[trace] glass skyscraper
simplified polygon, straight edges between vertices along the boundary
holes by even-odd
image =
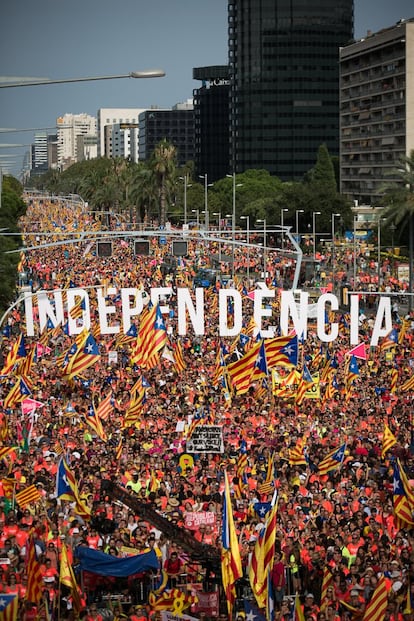
[[[300,180],[307,171],[314,166],[319,145],[325,142],[331,155],[339,155],[339,48],[349,43],[353,36],[353,0],[228,0],[228,24],[230,83],[230,171],[241,172],[250,168],[265,169],[284,180]]]

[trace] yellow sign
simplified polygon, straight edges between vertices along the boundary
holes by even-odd
[[[312,374],[313,383],[310,387],[305,393],[305,398],[314,399],[320,399],[320,376],[319,372],[315,372],[317,373]]]
[[[294,397],[296,393],[300,377],[300,373],[294,369],[286,376],[282,376],[274,369],[272,369],[272,385],[273,395],[286,398]]]

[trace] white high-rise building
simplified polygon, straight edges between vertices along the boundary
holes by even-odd
[[[32,145],[32,151],[31,155],[32,163],[32,169],[38,173],[45,172],[48,167],[48,141],[46,132],[36,132],[34,135],[34,142]]]
[[[97,123],[96,118],[85,113],[79,114],[66,114],[58,118],[56,123],[57,127],[57,155],[58,165],[61,170],[65,169],[72,164],[85,158],[84,153],[78,153],[78,147],[80,143],[77,137],[88,137],[92,138],[97,136]],[[97,148],[95,154],[90,153],[90,157],[97,157]]]
[[[414,18],[401,20],[395,25],[375,33],[368,33],[366,37],[340,49],[340,161],[341,193],[351,200],[362,204],[375,206],[381,203],[384,184],[401,183],[400,177],[396,172],[403,157],[408,156],[414,147]]]
[[[98,143],[98,157],[121,157],[130,159],[135,162],[138,161],[138,137],[139,127],[138,120],[140,113],[146,110],[141,108],[100,108],[97,113]]]

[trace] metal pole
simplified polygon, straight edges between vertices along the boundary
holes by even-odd
[[[395,251],[394,244],[394,235],[396,227],[394,224],[391,224],[392,240],[392,251],[391,270],[391,276],[393,279],[394,275],[394,249]]]
[[[208,176],[206,172],[204,176],[205,184],[205,226],[207,233],[209,229],[208,204]]]
[[[235,252],[235,229],[236,207],[236,174],[234,171],[232,178],[233,183],[233,187],[232,210],[232,277],[234,282],[235,266],[234,268]]]
[[[414,233],[414,214],[411,213],[409,216],[409,290],[411,294],[413,292],[413,284],[414,280],[413,267],[414,243],[413,237]],[[411,313],[413,307],[412,300],[412,296],[410,295],[408,299],[408,312]]]
[[[298,237],[299,233],[299,213],[304,213],[304,210],[300,209],[302,210],[296,210],[296,234]]]
[[[184,224],[187,224],[187,176],[185,173],[184,178]]]
[[[247,243],[247,279],[250,280],[250,216],[246,215],[247,216],[241,216],[241,219],[246,220],[247,228],[247,235],[246,239]]]
[[[246,215],[247,223],[247,242],[248,246],[247,251],[247,262],[248,260],[247,269],[247,276],[249,283],[250,281],[250,232],[250,217]]]
[[[316,231],[315,233],[316,225],[316,212],[314,212],[312,213],[313,219],[313,258],[315,262],[316,260]]]
[[[320,215],[321,212],[314,212],[312,213],[313,223],[313,255],[314,263],[316,260],[316,215]]]
[[[381,219],[379,216],[378,221],[378,255],[377,259],[378,263],[377,267],[378,273],[378,291],[380,291],[381,279],[381,256],[380,252],[381,248]]]
[[[288,212],[288,209],[286,208],[282,208],[281,211],[281,236],[282,234],[281,243],[281,248],[283,248],[284,244],[284,212]]]
[[[332,216],[332,251],[331,260],[332,274],[332,278],[333,290],[335,290],[335,284],[336,280],[335,275],[335,217],[339,217],[341,215],[337,213],[333,213]]]
[[[79,82],[103,80],[108,80],[128,78],[148,78],[165,77],[165,72],[161,69],[155,69],[151,70],[134,71],[127,74],[123,74],[103,76],[83,77],[60,79],[48,79],[50,78],[28,80],[14,83],[10,81],[6,82],[0,82],[0,88],[11,88],[31,86],[36,86]]]
[[[219,212],[218,232],[219,236],[219,258],[220,270],[221,268],[221,212]]]
[[[353,287],[355,291],[356,289],[356,275],[357,271],[356,252],[356,218],[354,215],[354,219],[353,240]]]
[[[217,212],[213,213],[213,216],[218,216],[218,234],[219,242],[218,251],[219,249],[218,256],[219,264],[221,264],[221,212]]]

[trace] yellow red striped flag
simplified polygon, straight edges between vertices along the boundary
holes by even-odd
[[[363,617],[363,621],[384,621],[386,611],[388,603],[388,597],[386,583],[383,574],[379,579],[376,587],[369,602],[368,603],[365,609]]]
[[[28,504],[35,503],[39,501],[42,497],[39,491],[36,486],[32,484],[17,493],[15,496],[16,501],[20,508],[24,508]]]

